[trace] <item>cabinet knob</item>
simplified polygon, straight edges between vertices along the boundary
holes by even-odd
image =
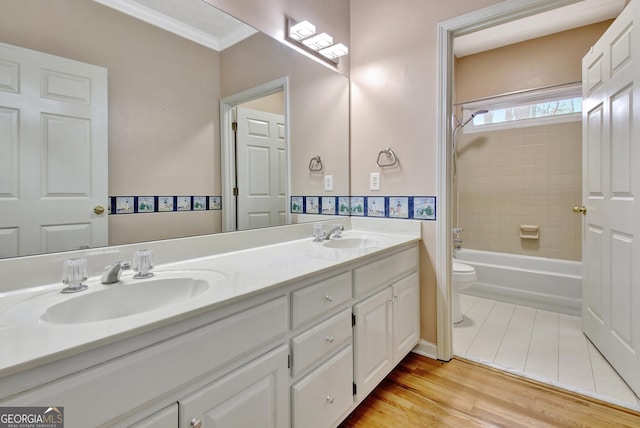
[[[330,294],[328,295],[326,295],[325,298],[327,301],[332,302],[334,300],[332,295]]]
[[[334,397],[332,396],[327,396],[326,398],[327,402],[329,402],[331,404],[335,403],[334,402]]]
[[[334,337],[332,336],[327,336],[326,339],[327,342],[332,343],[334,342]]]
[[[194,428],[201,428],[202,426],[202,422],[201,420],[197,418],[194,418],[190,421],[190,425]]]

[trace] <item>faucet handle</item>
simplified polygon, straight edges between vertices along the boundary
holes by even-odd
[[[463,232],[463,228],[459,227],[454,227],[453,230],[453,234],[459,234]]]
[[[60,292],[65,293],[75,293],[87,289],[87,285],[82,283],[88,279],[87,268],[87,260],[83,258],[72,258],[64,261],[63,268],[63,275],[62,282],[67,286]]]
[[[137,250],[134,254],[133,262],[132,264],[133,270],[137,272],[134,276],[135,279],[141,279],[150,277],[154,275],[150,270],[154,268],[153,258],[151,250],[145,249]]]

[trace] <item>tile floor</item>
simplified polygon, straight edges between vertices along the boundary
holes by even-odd
[[[582,332],[580,317],[563,314],[470,296],[461,294],[461,308],[465,319],[454,327],[453,335],[455,355],[495,366],[539,380],[638,410],[640,409],[640,401],[618,375]]]

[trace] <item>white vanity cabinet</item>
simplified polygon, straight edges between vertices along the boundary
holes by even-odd
[[[208,428],[213,427],[328,428],[337,426],[419,341],[419,290],[418,245],[414,242],[314,271],[293,281],[285,282],[187,317],[165,322],[152,329],[132,334],[98,348],[94,347],[18,374],[25,381],[10,379],[15,391],[0,398],[0,406],[64,406],[65,427],[107,426],[111,427]],[[32,386],[41,372],[51,377]]]
[[[374,278],[384,277],[390,283],[373,295],[354,305],[353,310],[355,322],[354,331],[354,381],[356,386],[355,397],[356,401],[362,400],[419,341],[419,279],[417,269],[417,248],[413,248],[386,259],[363,267],[361,271],[356,270],[354,288],[369,289],[368,284],[358,283],[358,278],[370,280]],[[390,265],[388,262],[392,257],[401,262]],[[410,268],[409,260],[414,260],[414,270]],[[388,278],[402,277],[395,281]]]

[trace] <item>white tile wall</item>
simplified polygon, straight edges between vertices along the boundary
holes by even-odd
[[[582,159],[580,122],[565,123],[460,135],[457,179],[459,196],[459,224],[464,230],[462,236],[464,247],[484,250],[572,260],[581,260],[581,216],[573,214],[571,208],[581,203],[581,179]],[[539,225],[540,240],[525,240],[520,238],[519,225]]]

